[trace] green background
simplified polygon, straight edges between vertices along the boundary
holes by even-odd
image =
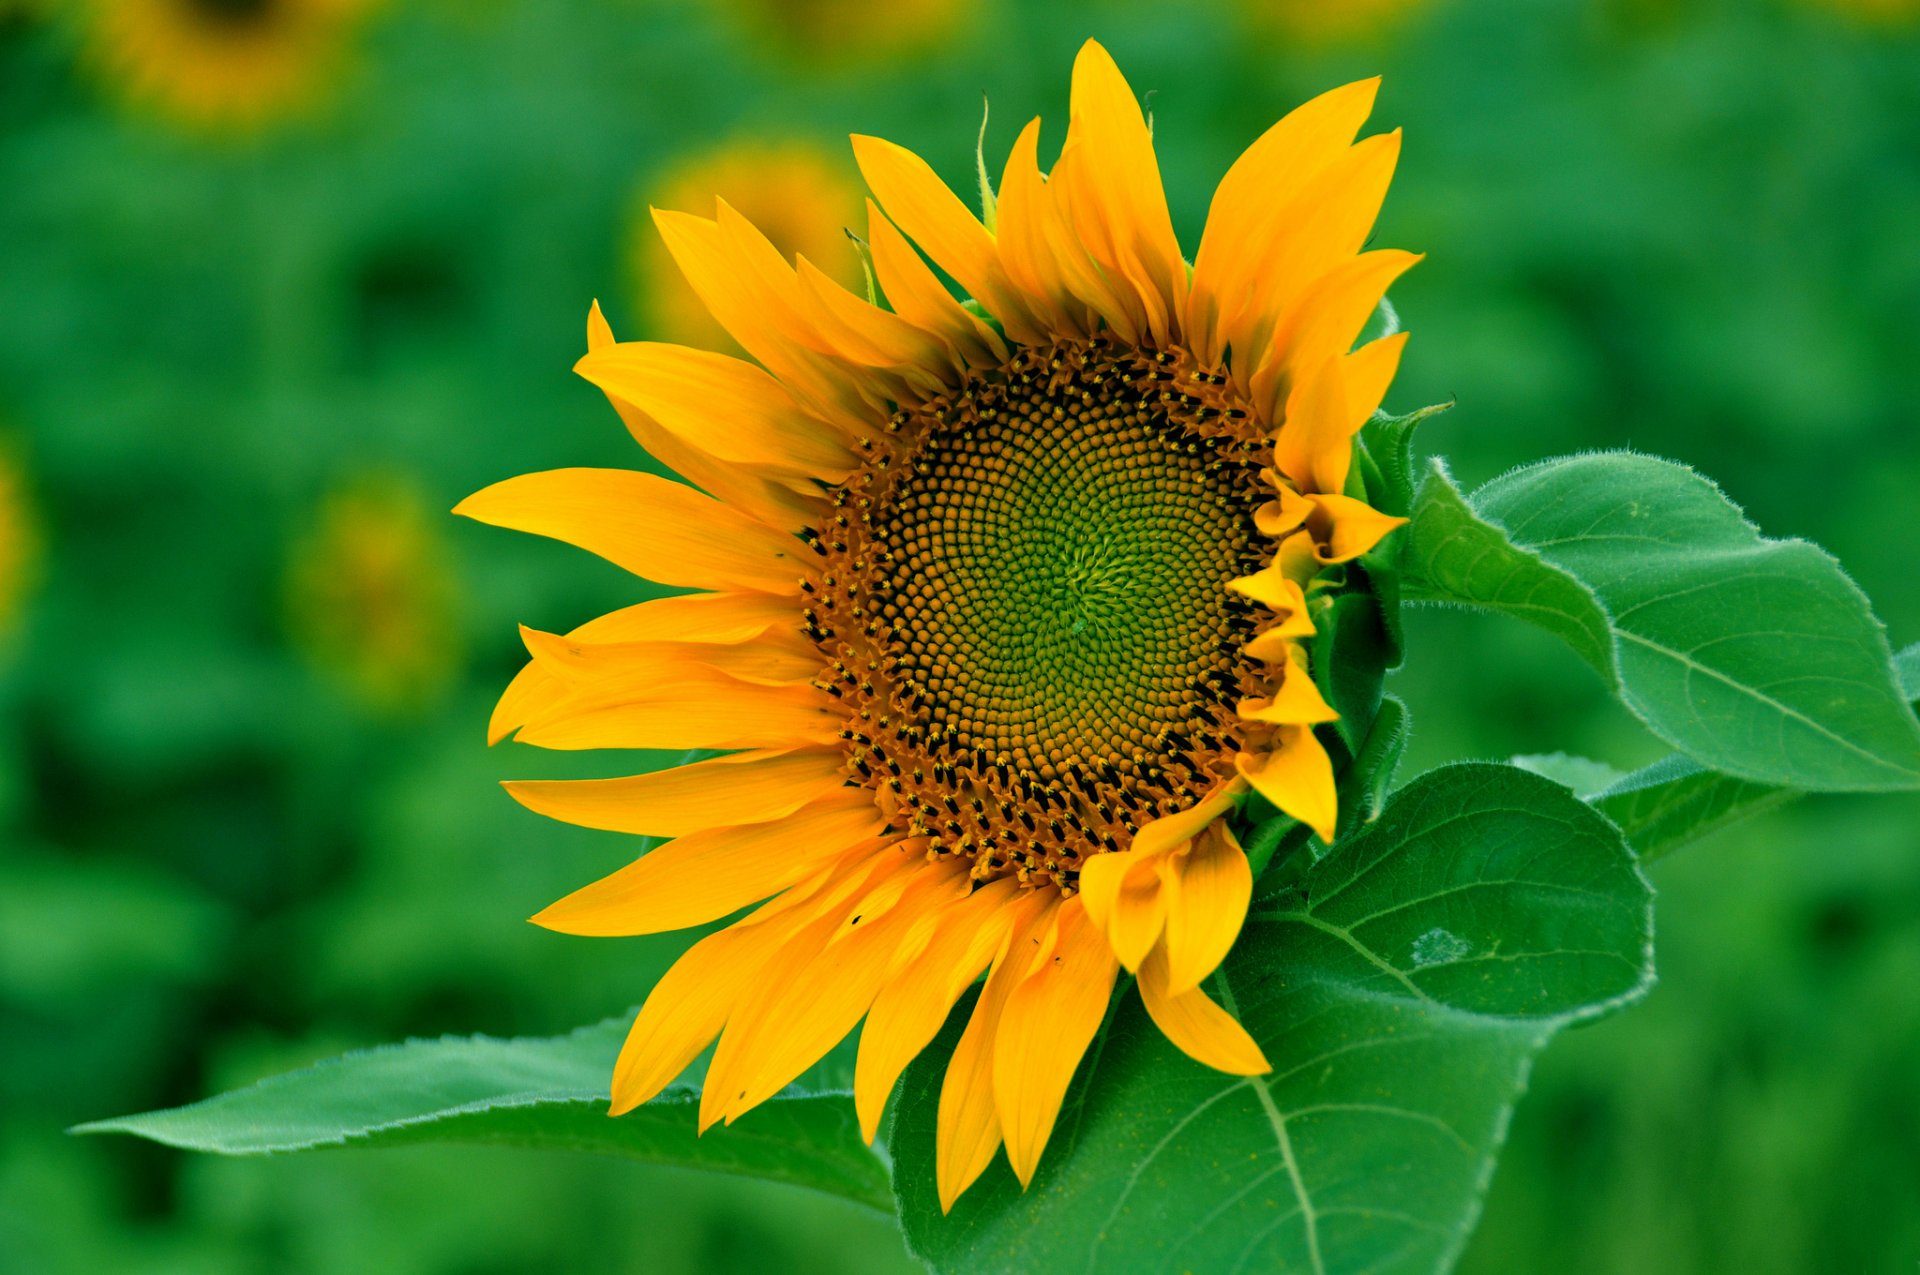
[[[1234,5],[982,3],[917,52],[859,53],[838,35],[801,51],[724,6],[442,0],[377,11],[326,109],[247,139],[206,136],[126,105],[84,66],[76,15],[0,17],[0,437],[25,470],[39,562],[0,661],[0,1268],[30,1272],[892,1271],[912,1268],[886,1218],[784,1189],[564,1155],[433,1149],[228,1161],[61,1132],[73,1122],[182,1102],[354,1046],[435,1032],[555,1033],[635,1003],[682,941],[564,939],[520,919],[632,855],[622,838],[554,825],[521,811],[493,786],[500,777],[612,774],[636,760],[483,749],[486,710],[520,658],[515,622],[562,629],[636,596],[616,570],[549,544],[436,517],[468,491],[521,470],[634,460],[600,394],[570,375],[589,298],[602,296],[621,335],[645,335],[623,259],[633,196],[683,156],[728,139],[881,133],[919,149],[963,187],[984,88],[995,158],[1034,112],[1060,137],[1073,49],[1098,35],[1151,103],[1177,224],[1190,251],[1216,177],[1264,124],[1310,94],[1368,73],[1387,75],[1375,126],[1409,130],[1378,242],[1430,253],[1393,298],[1414,337],[1391,407],[1459,399],[1425,434],[1469,486],[1552,452],[1630,445],[1704,468],[1773,536],[1804,535],[1835,551],[1875,600],[1897,646],[1920,639],[1914,492],[1920,488],[1919,363],[1909,351],[1920,268],[1920,25],[1863,22],[1809,0],[1435,0],[1334,41],[1291,39]],[[1920,806],[1911,798],[1816,799],[1723,834],[1657,866],[1662,984],[1642,1007],[1560,1039],[1540,1064],[1463,1268],[1476,1273],[1911,1271],[1920,1244]],[[287,566],[328,492],[362,474],[396,475],[421,493],[450,578],[439,680],[401,705],[367,696],[287,618]],[[1663,752],[1552,639],[1485,616],[1418,613],[1398,689],[1415,711],[1411,766],[1566,748],[1630,768]]]

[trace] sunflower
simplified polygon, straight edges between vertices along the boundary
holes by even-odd
[[[812,141],[749,138],[691,154],[663,173],[652,193],[654,203],[663,208],[711,213],[720,197],[751,222],[784,256],[804,255],[821,264],[840,284],[857,285],[863,276],[845,232],[861,210],[862,193],[845,162]],[[629,237],[629,261],[638,296],[653,333],[675,342],[738,352],[738,347],[682,276],[654,227],[651,208],[640,202]]]
[[[1125,968],[1159,1029],[1197,1061],[1237,1075],[1267,1070],[1260,1047],[1202,985],[1233,945],[1250,901],[1252,870],[1225,817],[1253,792],[1330,841],[1337,817],[1333,765],[1314,729],[1336,718],[1309,672],[1307,646],[1328,570],[1365,552],[1398,524],[1348,494],[1353,435],[1377,408],[1397,368],[1404,333],[1351,348],[1412,253],[1363,250],[1398,154],[1397,133],[1353,141],[1375,98],[1375,80],[1328,92],[1278,122],[1235,163],[1220,185],[1191,268],[1176,242],[1146,121],[1112,58],[1089,42],[1075,63],[1068,138],[1050,174],[1038,167],[1039,121],[1023,129],[980,220],[913,153],[872,136],[852,139],[868,187],[867,244],[887,309],[837,286],[803,256],[791,264],[725,202],[714,219],[660,211],[658,229],[695,290],[758,365],[673,345],[617,342],[595,306],[579,373],[605,391],[639,443],[695,486],[626,470],[567,469],[512,478],[471,496],[456,513],[573,543],[657,583],[694,591],[616,611],[563,636],[523,630],[532,659],[499,701],[489,733],[549,748],[720,749],[722,754],[639,777],[508,784],[520,803],[565,822],[673,839],[532,918],[565,934],[638,935],[701,925],[753,908],[690,948],[644,1003],[615,1067],[613,1113],[656,1095],[713,1042],[698,1123],[730,1122],[778,1091],[862,1022],[854,1101],[871,1138],[894,1082],[980,975],[986,976],[942,1084],[935,1169],[947,1208],[1002,1147],[1023,1184],[1033,1176],[1070,1082]],[[972,294],[957,302],[920,253]]]
[[[457,592],[453,574],[421,493],[413,484],[395,475],[376,473],[357,476],[337,486],[323,501],[307,531],[292,545],[285,577],[286,611],[293,642],[312,664],[341,683],[356,700],[379,712],[399,712],[425,704],[446,688],[458,666],[460,645],[455,619]]]
[[[338,66],[353,28],[371,0],[92,0],[87,9],[91,58],[103,77],[129,99],[194,127],[245,130],[302,107],[312,100]]]
[[[1335,5],[1324,0],[1241,0],[1240,8],[1255,27],[1285,40],[1315,44],[1338,44],[1361,41],[1387,33],[1427,7],[1428,0],[1345,0]]]
[[[25,470],[14,441],[0,435],[0,636],[11,634],[19,625],[23,608],[37,580],[43,544]]]
[[[767,52],[793,64],[814,67],[839,65],[908,55],[932,45],[951,32],[970,9],[956,0],[728,0],[720,8],[744,34]]]

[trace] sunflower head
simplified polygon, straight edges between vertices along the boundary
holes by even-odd
[[[1252,869],[1228,819],[1253,791],[1326,841],[1338,820],[1333,761],[1320,733],[1334,719],[1308,646],[1330,597],[1365,584],[1348,565],[1399,524],[1348,493],[1355,435],[1388,391],[1405,334],[1354,345],[1410,253],[1363,250],[1398,153],[1397,133],[1354,141],[1375,96],[1373,81],[1334,90],[1276,123],[1225,175],[1190,267],[1174,235],[1145,118],[1111,58],[1090,42],[1076,62],[1068,139],[1050,172],[1039,168],[1039,121],[1024,128],[979,219],[913,153],[871,137],[853,139],[870,190],[864,237],[883,304],[843,287],[803,254],[790,260],[735,208],[654,214],[664,244],[691,289],[752,362],[670,345],[617,341],[596,307],[579,372],[606,392],[637,441],[692,485],[627,471],[569,470],[514,478],[468,498],[459,513],[573,542],[683,594],[605,615],[564,636],[526,630],[532,660],[503,695],[490,732],[545,747],[710,748],[725,755],[633,778],[508,785],[520,802],[561,819],[672,840],[534,918],[572,934],[648,934],[755,910],[696,944],[651,993],[613,1078],[616,1113],[652,1097],[718,1036],[702,1097],[702,1125],[738,1117],[787,1083],[863,1020],[855,1099],[870,1135],[894,1081],[978,975],[987,975],[947,1072],[940,1108],[939,1188],[948,1206],[1003,1147],[1022,1182],[1031,1178],[1073,1073],[1125,968],[1161,1030],[1196,1059],[1232,1073],[1265,1071],[1261,1050],[1202,986],[1233,944],[1251,897]],[[927,258],[971,295],[957,300]]]
[[[125,100],[188,126],[221,131],[249,131],[312,103],[338,70],[357,22],[374,0],[89,0],[85,7],[91,60],[101,78]]]

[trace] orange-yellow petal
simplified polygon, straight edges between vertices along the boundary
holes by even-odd
[[[924,946],[896,969],[891,970],[863,1025],[855,1077],[855,1103],[864,1138],[870,1142],[876,1135],[887,1098],[902,1071],[934,1037],[960,995],[1001,952],[1008,940],[1019,885],[1011,876],[991,882],[933,915]]]
[[[905,148],[876,137],[856,135],[851,138],[859,168],[881,207],[899,228],[1003,324],[1009,337],[1024,343],[1039,343],[1047,337],[1044,328],[1034,322],[1005,276],[992,234],[975,218],[920,157]]]
[[[1332,843],[1337,815],[1337,800],[1330,758],[1309,725],[1279,725],[1267,752],[1258,754],[1241,753],[1236,758],[1237,769],[1263,797],[1281,811],[1312,828],[1324,842]]]
[[[1008,357],[1005,342],[992,328],[962,306],[933,273],[898,228],[869,200],[869,242],[876,274],[882,290],[895,312],[918,326],[945,338],[965,364],[986,367],[999,365]]]
[[[1107,1011],[1117,966],[1106,942],[1076,900],[1069,899],[1059,908],[1057,940],[1052,955],[1009,994],[996,1031],[993,1054],[993,1083],[998,1119],[1011,1166],[1024,1187],[1031,1179],[1055,1124],[1070,1080]]]
[[[580,468],[531,473],[496,483],[462,501],[453,512],[487,523],[558,539],[592,552],[635,574],[660,583],[697,588],[737,588],[796,595],[802,570],[801,542],[688,487],[654,475],[630,471]]]
[[[964,865],[955,861],[927,863],[921,855],[890,852],[898,863],[886,870],[899,904],[881,913],[858,899],[840,910],[850,915],[833,917],[835,925],[816,940],[812,933],[782,949],[770,965],[768,978],[722,1037],[714,1068],[728,1080],[719,1093],[728,1123],[776,1093],[843,1039],[867,1012],[881,988],[892,949],[921,913],[964,893],[970,882]]]
[[[1238,706],[1238,716],[1244,720],[1276,724],[1317,724],[1338,720],[1338,714],[1325,700],[1309,671],[1304,655],[1298,645],[1290,645],[1285,654],[1285,669],[1270,697],[1245,699]]]
[[[559,932],[587,936],[623,936],[657,933],[704,924],[766,898],[799,881],[823,859],[843,851],[878,831],[885,821],[866,792],[853,790],[817,801],[781,821],[703,830],[671,841],[616,872],[561,899],[532,917],[534,923]]]
[[[1175,340],[1187,295],[1186,267],[1174,233],[1150,132],[1135,95],[1106,49],[1091,39],[1082,46],[1073,68],[1069,138],[1054,177],[1066,188],[1070,217],[1089,253],[1113,277],[1131,283],[1146,314],[1147,327],[1158,342]]]
[[[758,924],[742,923],[705,937],[680,957],[650,992],[625,1041],[614,1070],[610,1114],[617,1116],[651,1099],[675,1079],[719,1034],[735,1004],[752,990],[770,954],[807,914],[788,908]],[[756,920],[775,906],[770,904],[749,920]]]
[[[1008,947],[996,960],[947,1068],[938,1105],[936,1149],[936,1181],[943,1212],[949,1212],[956,1199],[985,1170],[1002,1141],[993,1085],[995,1042],[1003,1009],[1014,988],[1024,979],[1034,960],[1050,955],[1043,945],[1051,933],[1052,914],[1059,906],[1058,895],[1035,890],[1018,902]]]
[[[532,811],[564,822],[604,830],[671,838],[719,826],[759,823],[784,817],[812,801],[835,792],[845,784],[845,758],[839,750],[816,750],[743,752],[631,777],[569,781],[509,781],[503,785],[511,796]]]
[[[779,382],[759,368],[736,358],[675,345],[651,342],[627,342],[592,351],[577,362],[573,370],[615,399],[632,405],[687,444],[729,463],[831,482],[841,481],[856,465],[841,429],[806,412]]]
[[[832,711],[833,700],[809,685],[769,686],[746,682],[719,670],[687,665],[671,679],[634,685],[615,680],[585,686],[523,723],[517,735],[518,741],[539,747],[566,750],[602,748],[677,749],[701,748],[728,749],[788,747],[834,743],[843,719]]]
[[[1168,892],[1168,907],[1163,944],[1167,956],[1169,989],[1175,996],[1194,988],[1224,960],[1240,931],[1251,899],[1252,875],[1247,856],[1224,822],[1216,822],[1196,837],[1186,855],[1177,856],[1172,866],[1179,888]]]
[[[773,626],[791,624],[796,610],[791,600],[760,593],[696,594],[651,600],[601,616],[570,631],[566,636],[570,641],[607,642],[658,640],[721,643],[744,642],[766,633]],[[536,661],[529,661],[509,684],[493,711],[488,728],[488,744],[496,744],[529,720],[554,706],[573,692],[573,685]]]
[[[1176,994],[1169,989],[1166,951],[1163,946],[1151,952],[1140,968],[1138,979],[1142,1000],[1151,1018],[1169,1040],[1195,1060],[1230,1075],[1261,1075],[1272,1070],[1267,1058],[1244,1028],[1197,986]]]
[[[1408,522],[1406,518],[1386,515],[1357,499],[1336,494],[1315,494],[1308,497],[1316,507],[1307,524],[1315,541],[1319,560],[1327,564],[1346,562],[1367,552],[1389,533]]]
[[[1272,126],[1235,161],[1213,195],[1193,271],[1187,326],[1190,341],[1203,366],[1218,366],[1227,343],[1219,327],[1221,298],[1248,269],[1248,256],[1278,209],[1290,206],[1309,181],[1347,148],[1372,108],[1379,84],[1377,77],[1334,89],[1298,107]]]

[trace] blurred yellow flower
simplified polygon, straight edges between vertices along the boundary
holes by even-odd
[[[42,538],[39,524],[28,489],[25,473],[15,446],[0,442],[0,633],[9,633],[18,625],[25,600],[37,577],[41,558]]]
[[[1909,25],[1920,19],[1920,0],[1802,0],[1809,7],[1826,10],[1863,24],[1890,27]]]
[[[1326,44],[1348,42],[1383,35],[1428,6],[1428,0],[1241,0],[1241,7],[1256,28],[1293,41]]]
[[[785,257],[801,254],[837,282],[864,293],[863,273],[856,250],[844,232],[863,221],[862,191],[853,178],[849,162],[812,141],[745,139],[687,157],[647,187],[661,209],[712,215],[718,197],[756,225]],[[647,199],[637,200],[628,233],[630,270],[651,337],[737,353],[739,349],[688,285],[656,231]]]
[[[342,683],[366,706],[380,711],[402,711],[429,703],[454,677],[462,651],[455,619],[457,586],[430,508],[413,483],[391,475],[364,475],[336,488],[322,503],[311,526],[292,548],[286,576],[287,615],[293,640],[313,664]]]
[[[374,0],[88,0],[85,11],[90,59],[98,74],[130,103],[186,125],[213,130],[248,131],[310,104],[336,75],[357,22]]]
[[[900,55],[928,47],[955,28],[965,8],[960,0],[728,0],[723,9],[758,44],[783,59],[811,67]]]

